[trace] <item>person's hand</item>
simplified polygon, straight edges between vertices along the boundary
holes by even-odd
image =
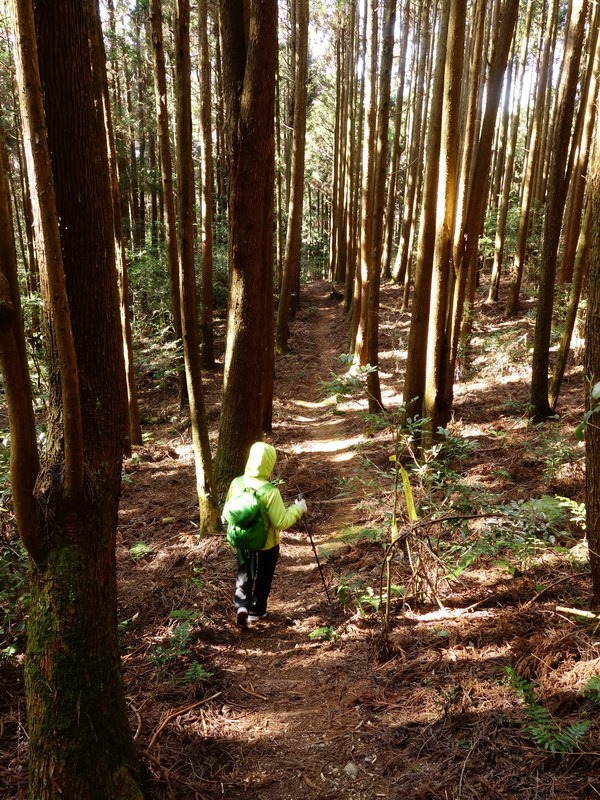
[[[295,499],[295,504],[299,507],[303,514],[306,514],[307,510],[307,505],[306,500],[302,497]]]

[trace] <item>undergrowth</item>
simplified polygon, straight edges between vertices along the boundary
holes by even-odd
[[[483,559],[491,566],[514,576],[531,569],[545,556],[552,555],[578,570],[587,568],[580,553],[573,555],[573,548],[584,536],[585,506],[576,499],[548,494],[525,499],[507,496],[490,484],[466,479],[469,469],[480,462],[480,442],[475,436],[465,437],[451,427],[438,429],[432,442],[427,446],[420,445],[430,420],[407,417],[405,406],[401,405],[392,412],[364,415],[365,432],[371,436],[358,447],[361,468],[340,485],[340,495],[362,497],[361,505],[379,524],[368,523],[349,537],[356,542],[361,539],[384,548],[401,536],[404,540],[394,550],[394,557],[401,576],[395,595],[406,599],[442,601],[443,590]],[[531,454],[544,464],[544,477],[556,473],[561,464],[573,462],[580,457],[575,436],[570,442],[557,430],[538,436]],[[353,604],[363,613],[370,608],[377,610],[392,592],[377,590],[372,577],[351,573],[340,576],[338,591],[345,604]],[[364,375],[354,375],[351,381],[332,382],[329,391],[358,391],[364,380]],[[411,548],[406,538],[415,520],[426,524]],[[335,558],[340,544],[349,538],[338,535],[325,556]],[[419,586],[420,597],[410,595]],[[382,452],[374,453],[374,443]]]
[[[542,705],[538,702],[530,682],[518,675],[512,667],[506,667],[505,671],[509,683],[517,695],[524,701],[528,716],[528,721],[525,727],[528,735],[537,745],[552,753],[564,755],[580,751],[584,740],[592,724],[591,720],[586,719],[572,724],[562,724]]]

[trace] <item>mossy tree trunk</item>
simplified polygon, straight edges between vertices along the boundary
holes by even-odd
[[[134,749],[125,703],[117,636],[115,543],[122,454],[127,422],[126,390],[120,332],[110,177],[102,108],[90,58],[90,30],[85,4],[67,0],[52,3],[15,0],[13,9],[22,112],[26,127],[28,172],[33,191],[36,234],[48,331],[49,398],[47,448],[30,500],[38,515],[32,527],[17,514],[19,529],[32,560],[27,653],[25,676],[29,734],[30,794],[31,800],[141,800]],[[23,473],[12,478],[20,485]]]

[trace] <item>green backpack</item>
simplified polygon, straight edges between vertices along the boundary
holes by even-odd
[[[225,502],[222,514],[228,525],[227,534],[227,540],[230,545],[242,553],[249,553],[262,549],[267,541],[268,522],[266,510],[260,498],[267,490],[273,488],[269,482],[257,489],[243,486],[243,490]],[[237,480],[243,484],[243,477]]]

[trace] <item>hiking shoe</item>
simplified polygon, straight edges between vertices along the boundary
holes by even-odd
[[[256,612],[258,611],[251,610],[248,615],[247,617],[248,621],[255,621],[266,618],[267,616],[267,612],[261,613]]]
[[[245,607],[241,607],[237,609],[236,621],[237,625],[241,627],[246,627],[247,623],[249,617],[247,609]]]

